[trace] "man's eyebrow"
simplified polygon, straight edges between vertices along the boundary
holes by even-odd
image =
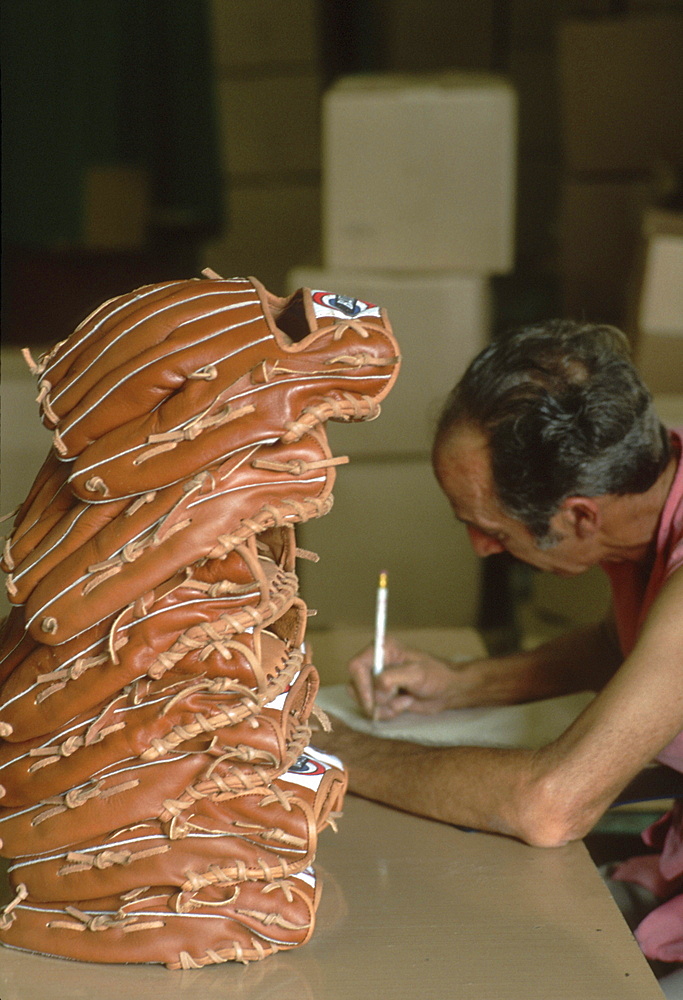
[[[454,511],[454,515],[456,520],[463,525],[468,526],[482,533],[499,541],[505,540],[509,535],[501,529],[488,529],[480,525],[461,517]]]

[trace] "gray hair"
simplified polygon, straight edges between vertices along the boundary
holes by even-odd
[[[523,329],[494,341],[475,358],[444,404],[436,432],[434,451],[456,425],[470,423],[485,432],[490,448],[493,476],[498,498],[506,511],[527,526],[541,546],[550,546],[556,541],[549,529],[550,520],[568,496],[623,495],[648,491],[667,465],[671,451],[668,433],[656,416],[651,397],[631,361],[627,337],[615,327],[556,320]]]

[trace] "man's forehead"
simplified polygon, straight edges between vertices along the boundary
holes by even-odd
[[[494,483],[487,437],[480,429],[468,425],[458,428],[442,440],[434,456],[435,471],[442,489],[449,501],[455,515],[460,521],[494,537],[509,533],[517,525],[528,531],[517,520],[506,513],[498,500]]]
[[[443,489],[454,503],[476,497],[492,498],[494,494],[490,458],[487,440],[483,432],[477,428],[469,425],[458,427],[442,438],[435,453],[434,460],[435,472]]]
[[[467,424],[458,426],[443,436],[435,452],[435,466],[445,472],[449,469],[456,468],[463,474],[470,473],[474,475],[486,472],[490,479],[491,473],[491,465],[487,438],[483,431],[475,426]]]

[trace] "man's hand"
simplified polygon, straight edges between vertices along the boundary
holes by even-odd
[[[449,708],[462,707],[473,703],[470,699],[470,674],[466,667],[436,658],[425,652],[405,647],[388,636],[385,642],[385,668],[379,676],[373,676],[373,646],[368,647],[350,661],[349,668],[351,679],[350,690],[365,713],[371,718],[387,720],[409,710],[419,714],[435,714]]]
[[[620,666],[621,656],[612,639],[610,628],[600,623],[557,638],[533,650],[492,658],[487,657],[456,663],[403,645],[388,635],[385,642],[385,668],[379,676],[373,676],[374,649],[371,645],[349,662],[350,691],[367,717],[386,721],[406,711],[422,714],[434,714],[449,709],[516,704],[590,689],[600,690]]]

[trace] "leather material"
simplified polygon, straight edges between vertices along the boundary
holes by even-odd
[[[130,447],[150,448],[149,432],[164,434],[221,410],[230,399],[234,383],[263,364],[263,379],[301,374],[309,379],[308,395],[323,397],[331,390],[382,399],[389,392],[398,372],[399,353],[384,311],[371,306],[345,317],[343,310],[317,310],[308,289],[301,289],[285,300],[272,295],[255,279],[179,281],[162,287],[149,286],[104,305],[62,345],[42,368],[40,387],[44,423],[59,430],[58,450],[62,458],[74,458],[91,442],[102,441],[97,450],[109,465],[121,446],[135,459]],[[125,437],[106,439],[111,430],[125,427]],[[282,401],[269,409],[282,415]],[[82,464],[97,466],[97,454]],[[259,425],[266,428],[269,421],[259,416]]]
[[[232,747],[235,759],[281,766],[296,729],[307,722],[318,687],[317,673],[311,666],[301,667],[302,653],[298,650],[287,651],[280,641],[272,637],[270,654],[278,661],[277,673],[268,688],[259,694],[229,678],[199,679],[191,682],[170,672],[160,681],[134,682],[93,714],[74,718],[46,741],[43,737],[20,743],[8,743],[0,748],[0,802],[7,807],[29,805],[83,783],[93,774],[117,762],[136,756],[149,761],[178,749],[198,737],[219,731],[224,754]],[[284,703],[271,708],[284,693]]]
[[[259,554],[252,539],[250,565],[256,569],[256,584],[248,600],[243,592],[225,595],[214,596],[183,574],[155,589],[152,594],[60,646],[39,645],[27,635],[29,653],[14,666],[0,692],[0,723],[8,740],[22,741],[51,732],[75,715],[93,708],[128,684],[146,675],[157,677],[176,664],[190,676],[203,672],[211,676],[236,675],[245,683],[261,683],[269,674],[268,658],[260,658],[260,629],[275,626],[290,645],[301,645],[305,629],[306,608],[296,596],[299,583],[293,570],[295,550],[292,529],[287,530],[284,537],[288,540],[277,561]],[[288,612],[288,624],[274,625]],[[251,636],[240,630],[255,629]]]
[[[109,895],[150,884],[174,885],[186,890],[195,890],[206,885],[231,883],[244,880],[284,878],[311,865],[316,855],[318,834],[337,817],[346,785],[346,774],[337,768],[328,768],[316,785],[302,786],[286,782],[286,774],[267,787],[199,799],[167,821],[149,820],[80,843],[65,850],[18,857],[10,869],[10,881],[14,888],[24,883],[33,901],[71,900]]]
[[[255,788],[271,783],[298,761],[310,738],[310,729],[298,727],[280,762],[253,762],[235,761],[233,753],[223,754],[219,733],[198,739],[187,750],[146,762],[134,756],[96,772],[88,780],[64,793],[52,796],[27,807],[0,808],[0,856],[13,857],[26,852],[37,853],[71,845],[83,839],[84,833],[99,836],[118,828],[123,817],[131,824],[151,818],[173,817],[175,811],[184,808],[197,798]]]
[[[319,834],[340,816],[348,778],[341,761],[310,746],[313,715],[327,725],[314,703],[320,680],[304,645],[308,610],[299,595],[296,558],[318,558],[297,548],[296,525],[329,513],[337,468],[348,460],[331,454],[324,425],[329,419],[350,422],[375,418],[400,369],[400,356],[388,318],[381,307],[329,293],[300,289],[287,299],[274,296],[254,278],[223,279],[211,273],[203,279],[148,285],[104,303],[37,363],[25,352],[39,385],[38,405],[44,424],[53,430],[53,446],[16,516],[1,557],[12,609],[0,633],[0,854],[13,860],[10,877],[17,895],[0,915],[0,942],[42,954],[99,962],[160,962],[171,968],[195,968],[215,962],[255,960],[309,940],[320,890],[313,871]]]
[[[206,559],[222,559],[251,536],[274,526],[300,523],[329,511],[336,459],[332,457],[322,429],[309,433],[292,445],[259,446],[233,458],[212,475],[203,474],[186,487],[169,487],[173,496],[164,491],[149,503],[107,524],[95,537],[63,560],[39,582],[26,602],[27,631],[36,639],[50,645],[64,642],[145,594],[184,568]]]
[[[307,943],[313,931],[319,896],[313,876],[295,875],[283,881],[259,882],[246,881],[230,886],[210,886],[190,895],[167,887],[136,890],[126,894],[72,904],[44,903],[25,904],[20,892],[0,920],[0,940],[11,946],[41,954],[59,956],[82,961],[113,963],[163,963],[170,969],[193,968],[228,961],[248,962]]]

